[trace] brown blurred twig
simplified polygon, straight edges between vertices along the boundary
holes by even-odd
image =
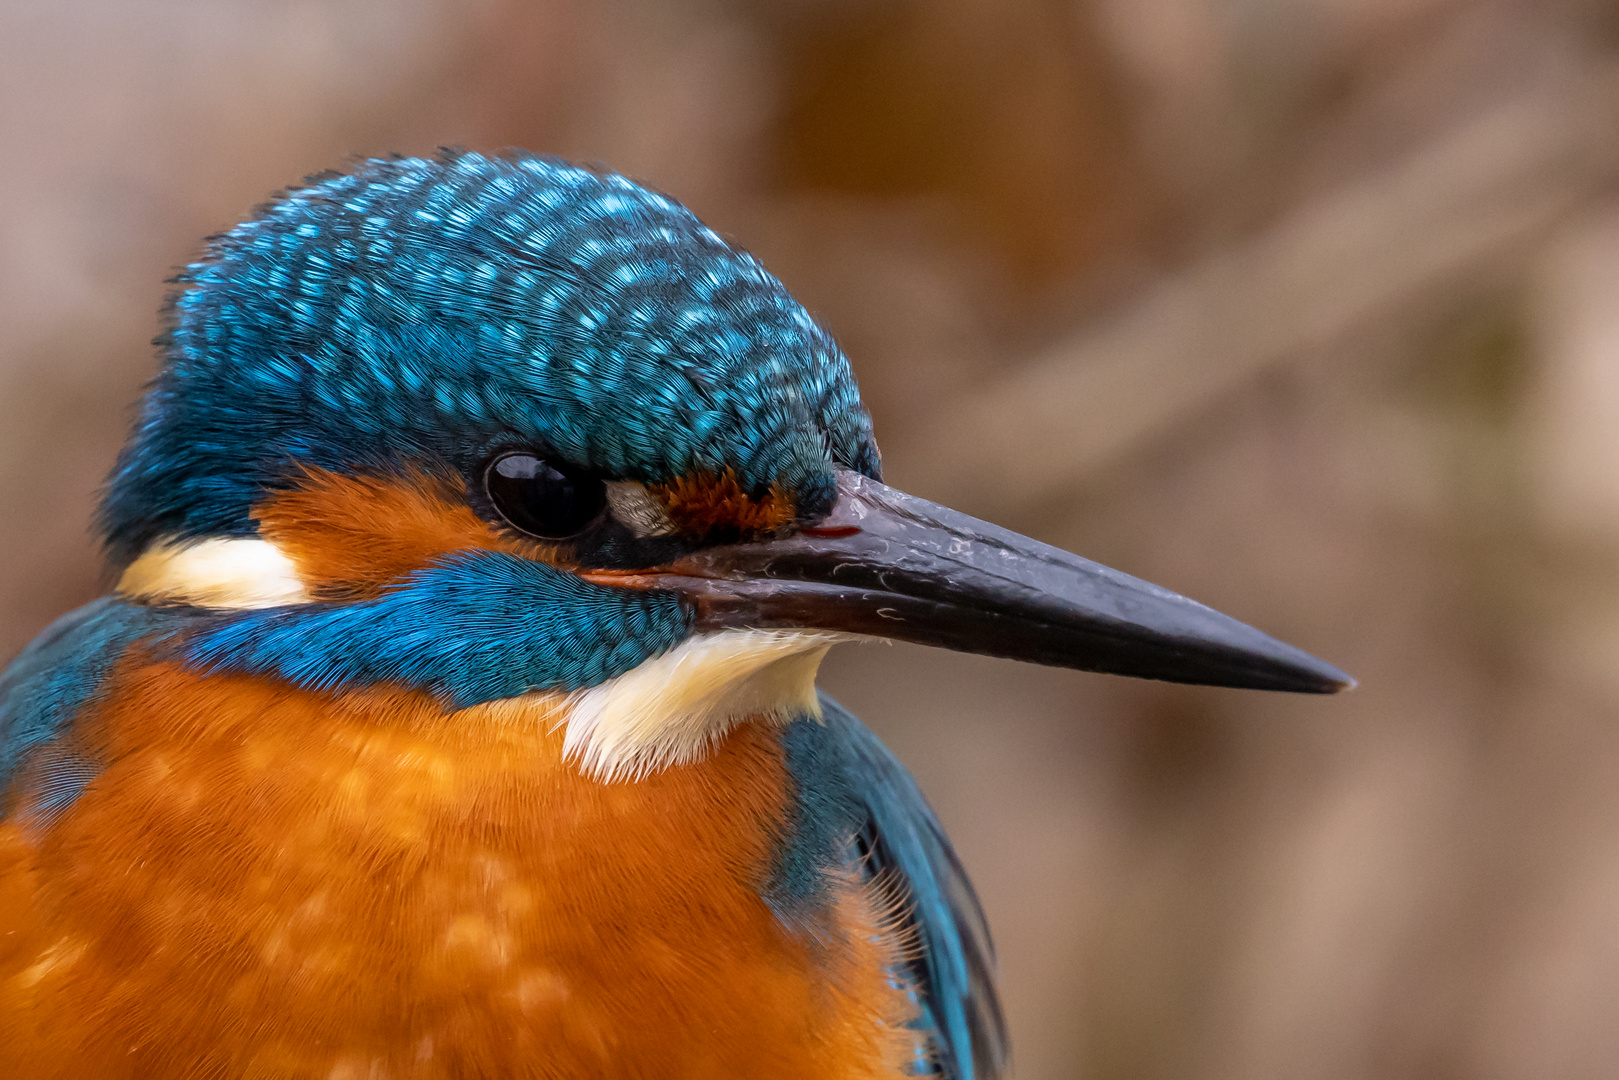
[[[1464,281],[1482,265],[1511,257],[1598,188],[1619,176],[1611,132],[1619,128],[1619,68],[1593,64],[1583,71],[1564,72],[1464,121],[1408,158],[1339,191],[1306,204],[1254,240],[1221,253],[1164,282],[1105,322],[1055,345],[1005,379],[963,395],[936,411],[925,428],[900,429],[888,442],[904,461],[907,485],[991,516],[1009,513],[1071,485],[1174,427],[1191,412],[1239,387],[1264,369],[1301,357],[1448,285]]]

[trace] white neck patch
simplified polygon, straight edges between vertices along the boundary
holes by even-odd
[[[132,599],[174,602],[212,608],[235,609],[269,608],[310,602],[310,597],[291,559],[274,544],[259,538],[230,537],[185,541],[166,541],[153,544],[124,571],[115,590]]]
[[[783,723],[797,716],[822,716],[814,688],[817,670],[829,647],[846,637],[826,632],[787,630],[727,630],[695,635],[673,649],[599,685],[568,695],[564,755],[577,762],[585,773],[601,781],[634,780],[670,766],[695,762],[708,755],[721,737],[746,719]]]

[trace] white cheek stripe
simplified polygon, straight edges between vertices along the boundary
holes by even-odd
[[[814,688],[818,668],[828,649],[844,636],[816,631],[730,630],[695,635],[675,648],[601,684],[567,696],[564,756],[577,762],[585,773],[601,781],[635,780],[668,767],[702,760],[724,734],[746,719],[783,723],[796,716],[822,716]]]
[[[161,541],[151,546],[124,571],[115,590],[121,595],[134,599],[190,604],[202,607],[229,609],[269,608],[310,602],[311,598],[291,559],[272,542],[261,539],[241,537],[180,541]]]

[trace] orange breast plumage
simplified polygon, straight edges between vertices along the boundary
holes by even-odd
[[[244,676],[201,677],[138,652],[115,672],[110,690],[76,723],[76,748],[102,771],[49,830],[29,832],[23,804],[0,832],[0,1075],[26,1077],[471,1077],[883,1077],[903,1075],[915,1057],[911,998],[893,976],[905,945],[872,886],[834,875],[820,921],[793,927],[760,897],[787,828],[792,784],[778,726],[741,724],[702,762],[669,768],[635,782],[597,783],[568,763],[544,699],[448,712],[420,693],[381,689],[327,696]]]

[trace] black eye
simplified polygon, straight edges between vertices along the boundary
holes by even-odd
[[[494,459],[485,470],[485,490],[495,509],[512,527],[535,537],[556,540],[576,536],[599,518],[606,504],[605,485],[601,480],[560,464],[523,452],[511,452]]]

